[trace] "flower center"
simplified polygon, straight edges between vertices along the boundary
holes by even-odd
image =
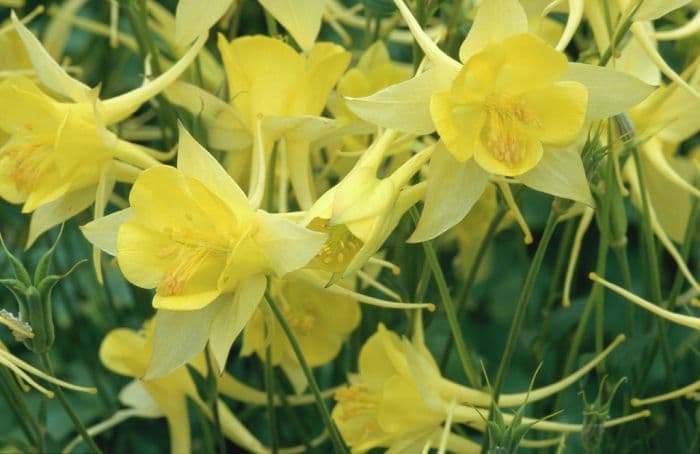
[[[302,336],[308,336],[313,330],[316,325],[316,315],[309,309],[313,303],[308,298],[301,301],[294,301],[290,304],[287,299],[283,300],[287,303],[283,306],[283,311],[290,326],[294,331],[296,333]]]
[[[496,94],[492,94],[487,97],[484,104],[484,109],[487,115],[485,127],[482,132],[482,141],[491,152],[495,159],[510,167],[516,167],[524,156],[526,152],[529,139],[526,128],[530,127],[541,128],[541,124],[528,110],[523,101],[512,99]]]
[[[2,177],[8,177],[13,181],[19,193],[27,194],[36,189],[38,183],[41,177],[48,169],[52,162],[49,156],[53,150],[51,140],[45,137],[35,136],[22,140],[10,139],[5,147],[0,152],[0,168],[6,167],[10,170]]]
[[[361,248],[363,243],[359,238],[355,237],[345,225],[341,225],[330,227],[326,224],[327,220],[319,218],[315,218],[308,226],[309,229],[330,234],[317,255],[314,264],[318,267],[327,271],[338,273],[345,270],[355,255]]]
[[[337,390],[334,396],[335,399],[341,407],[343,412],[342,419],[345,421],[364,415],[369,415],[376,414],[378,405],[380,401],[379,397],[370,393],[369,387],[365,384],[359,384],[346,387],[344,387]]]
[[[158,258],[167,260],[169,263],[157,288],[158,295],[169,296],[182,294],[188,283],[197,272],[202,269],[202,265],[209,259],[216,258],[224,259],[230,251],[230,246],[221,238],[212,233],[189,229],[177,229],[169,227],[162,232],[173,240],[169,245],[161,249],[158,254]]]

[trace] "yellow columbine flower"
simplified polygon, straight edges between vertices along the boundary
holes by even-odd
[[[578,151],[572,145],[586,122],[601,119],[620,112],[636,104],[649,94],[651,87],[632,77],[609,69],[568,62],[565,55],[528,31],[528,19],[522,7],[517,0],[492,0],[481,3],[469,33],[460,49],[458,62],[442,52],[420,27],[402,0],[394,1],[429,62],[427,69],[408,81],[391,86],[369,97],[348,100],[349,108],[362,118],[381,126],[423,135],[438,130],[447,152],[436,152],[431,160],[424,210],[411,241],[422,241],[435,237],[462,219],[483,192],[491,177],[509,177],[536,190],[592,205],[592,199]]]
[[[113,330],[107,334],[100,347],[99,356],[103,364],[115,373],[136,379],[124,388],[120,395],[120,400],[132,409],[119,412],[107,422],[107,428],[129,417],[156,417],[163,416],[167,419],[170,435],[171,453],[189,453],[191,449],[191,439],[187,405],[188,398],[192,400],[206,416],[212,418],[211,409],[201,398],[187,368],[183,366],[160,378],[152,380],[140,380],[146,372],[152,354],[154,341],[154,320],[148,320],[140,331],[123,328]],[[252,452],[264,452],[263,446],[237,419],[220,399],[217,403],[221,427],[224,435],[238,445]],[[199,354],[191,363],[195,370],[204,376],[208,373],[204,354]],[[217,375],[219,382],[229,375],[221,376]],[[105,423],[98,425],[104,428]]]
[[[235,179],[247,186],[253,206],[258,207],[262,202],[267,172],[266,168],[276,141],[280,176],[273,171],[268,172],[278,179],[275,186],[284,194],[277,198],[279,211],[287,211],[287,186],[290,182],[298,203],[304,209],[308,209],[316,198],[311,177],[310,152],[312,142],[333,131],[334,121],[319,116],[324,109],[329,93],[349,63],[351,54],[338,45],[327,43],[317,43],[306,53],[300,54],[281,40],[261,35],[240,37],[229,42],[224,36],[219,35],[219,46],[227,77],[229,105],[193,85],[177,84],[167,91],[168,98],[201,117],[208,135],[208,142],[213,148],[229,151],[227,167]]]
[[[313,265],[330,272],[339,273],[346,277],[366,264],[370,257],[377,252],[407,210],[423,197],[426,183],[409,184],[412,177],[418,172],[433,153],[437,146],[431,145],[414,155],[385,178],[378,178],[379,169],[388,151],[396,139],[397,135],[396,131],[389,130],[382,133],[363,154],[349,173],[335,186],[322,195],[306,214],[305,224],[312,229],[328,233],[328,238]]]
[[[332,415],[341,433],[354,452],[362,452],[375,447],[397,447],[415,444],[421,448],[427,444],[437,446],[443,429],[439,426],[450,417],[455,422],[465,423],[479,430],[484,430],[491,398],[490,393],[457,384],[442,377],[432,356],[424,344],[420,317],[417,317],[416,334],[412,342],[403,340],[380,324],[376,333],[365,342],[358,360],[359,374],[350,376],[351,385],[336,392],[337,403]],[[608,348],[576,372],[553,384],[527,392],[501,395],[497,404],[501,407],[512,407],[540,400],[555,394],[576,382],[603,360],[625,338],[619,335]],[[559,432],[582,431],[582,425],[538,421],[532,429]],[[448,442],[456,452],[473,452],[474,442],[449,433]],[[610,421],[605,424],[615,425],[635,417],[648,416],[648,411]],[[505,415],[506,422],[513,416]],[[526,418],[531,424],[535,419]]]
[[[328,290],[312,284],[293,273],[282,279],[272,279],[270,285],[271,295],[278,304],[291,328],[309,366],[319,367],[333,360],[340,352],[343,342],[358,325],[361,315],[358,303],[351,298],[333,293]],[[278,322],[266,319],[265,312],[259,308],[245,329],[243,339],[242,355],[257,353],[259,357],[264,358],[267,344],[272,348],[272,365],[280,365],[298,392],[306,388],[307,384],[305,376],[287,339]]]
[[[543,145],[565,146],[573,142],[583,127],[588,97],[586,89],[580,82],[559,80],[568,67],[566,55],[556,51],[539,38],[527,33],[511,36],[500,42],[487,45],[484,49],[471,55],[457,75],[449,90],[435,92],[431,99],[431,114],[437,131],[451,153],[460,163],[473,157],[481,167],[492,174],[508,176],[520,175],[532,169],[542,159]]]
[[[151,155],[151,151],[120,139],[105,127],[125,119],[143,103],[157,94],[176,79],[186,69],[206,40],[206,36],[202,36],[180,61],[163,75],[135,90],[103,101],[98,99],[96,92],[67,74],[63,68],[51,58],[41,44],[13,13],[12,19],[16,30],[25,47],[42,85],[50,91],[45,91],[32,81],[22,77],[12,77],[0,83],[0,129],[12,137],[0,149],[0,196],[12,203],[23,204],[23,213],[33,212],[28,241],[29,245],[44,231],[78,213],[96,201],[96,217],[100,216],[116,181],[132,182],[139,170],[159,163]],[[55,99],[49,92],[61,95],[69,101]]]
[[[157,289],[152,303],[159,311],[156,317],[156,352],[148,376],[160,376],[172,370],[200,352],[208,341],[218,365],[223,369],[231,345],[251,317],[263,295],[267,275],[282,276],[307,264],[316,255],[326,235],[308,230],[279,215],[254,210],[241,190],[215,159],[181,127],[177,168],[162,165],[143,171],[135,182],[130,195],[131,207],[84,226],[83,230],[88,239],[105,252],[116,256],[121,270],[127,279],[140,287]],[[189,325],[186,334],[179,330]],[[182,345],[182,350],[175,349],[174,344]]]

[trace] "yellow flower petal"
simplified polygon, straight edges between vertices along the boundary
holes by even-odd
[[[226,72],[231,103],[244,117],[250,131],[254,130],[254,125],[258,118],[270,115],[283,115],[288,112],[293,95],[303,82],[305,75],[305,60],[289,46],[280,40],[264,36],[250,36],[239,38],[229,42],[219,34],[219,47]]]
[[[259,0],[260,4],[278,21],[279,21],[292,36],[302,49],[308,49],[312,47],[320,29],[326,1],[324,0]]]
[[[581,83],[569,81],[562,81],[548,87],[526,93],[521,98],[528,113],[534,117],[534,124],[530,128],[534,135],[543,143],[558,146],[567,145],[574,141],[581,131],[584,123],[588,102],[588,97],[586,89]]]
[[[480,133],[484,125],[486,117],[482,104],[475,103],[455,105],[450,91],[436,92],[432,97],[430,105],[432,118],[440,138],[454,158],[459,162],[464,162],[473,156]]]
[[[540,88],[547,87],[561,78],[567,68],[567,57],[562,53],[557,51],[540,38],[528,33],[524,33],[509,37],[498,45],[504,53],[504,62],[498,73],[495,86],[496,91],[508,95],[516,95]],[[490,52],[489,48],[484,52]]]
[[[518,125],[512,124],[505,128],[500,128],[496,125],[487,126],[478,141],[474,156],[478,164],[489,173],[507,176],[516,176],[522,174],[535,167],[542,157],[543,149],[541,142]]]

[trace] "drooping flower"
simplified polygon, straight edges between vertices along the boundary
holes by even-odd
[[[272,279],[270,283],[270,293],[281,309],[310,367],[321,366],[333,360],[340,352],[343,343],[347,337],[359,324],[361,313],[358,303],[350,297],[336,294],[328,290],[312,284],[295,273],[291,273],[282,279]],[[270,319],[260,307],[255,313],[246,327],[243,336],[242,355],[254,353],[264,359],[267,344],[271,349],[271,364],[280,366],[298,391],[302,391],[308,384],[291,346],[278,322]]]
[[[482,3],[469,33],[460,49],[460,62],[454,60],[438,49],[420,28],[403,1],[395,0],[408,26],[429,60],[428,69],[406,82],[391,86],[369,97],[349,100],[349,107],[360,117],[379,125],[421,135],[437,130],[446,146],[446,152],[437,153],[432,157],[424,210],[411,241],[422,241],[436,236],[462,219],[482,193],[491,176],[506,177],[537,190],[589,204],[593,204],[579,153],[571,147],[586,122],[604,118],[633,106],[649,94],[651,88],[633,77],[607,69],[568,62],[565,56],[528,31],[527,15],[516,0],[497,0]]]
[[[118,374],[134,378],[120,393],[120,401],[130,408],[117,413],[108,420],[108,428],[130,417],[165,417],[169,426],[171,453],[191,453],[191,434],[186,400],[191,399],[206,416],[213,418],[211,408],[201,399],[188,369],[183,365],[165,376],[152,380],[141,380],[147,369],[153,351],[154,333],[154,320],[147,320],[141,330],[137,331],[126,328],[117,328],[108,333],[102,342],[99,354],[101,362],[108,368]],[[253,452],[264,452],[263,446],[230,411],[223,401],[217,400],[221,428],[224,435],[239,446]],[[191,361],[192,368],[204,377],[208,374],[206,359],[203,352]],[[217,372],[218,381],[224,380]]]
[[[181,127],[177,168],[161,165],[144,171],[135,182],[130,195],[130,207],[82,227],[86,237],[102,250],[117,257],[121,271],[129,281],[141,287],[157,289],[152,303],[156,309],[155,350],[147,376],[156,377],[166,374],[201,352],[208,341],[218,365],[222,370],[231,345],[254,313],[266,287],[266,276],[273,275],[280,277],[305,265],[314,257],[326,236],[306,229],[279,215],[270,214],[252,207],[241,190],[215,159]]]
[[[314,265],[327,271],[339,273],[346,277],[366,264],[370,257],[377,252],[388,236],[394,229],[405,212],[422,198],[425,188],[425,183],[410,185],[411,178],[418,172],[433,153],[437,146],[431,144],[413,156],[392,173],[384,178],[378,176],[380,166],[384,161],[388,151],[398,135],[396,131],[388,130],[380,135],[362,155],[353,168],[338,184],[330,189],[320,197],[306,214],[305,223],[309,228],[328,233],[328,239],[322,248]]]
[[[481,431],[485,430],[491,399],[490,393],[457,384],[442,377],[434,360],[423,342],[422,328],[418,329],[413,341],[403,340],[380,324],[376,333],[365,342],[358,359],[359,374],[349,376],[351,385],[338,391],[336,395],[337,404],[333,411],[333,417],[345,440],[354,452],[363,452],[376,447],[387,447],[393,449],[412,447],[422,448],[427,445],[438,446],[442,430],[441,424],[451,417],[453,422],[464,423]],[[576,372],[551,385],[521,393],[500,395],[498,407],[506,408],[540,400],[555,394],[576,382],[598,364],[623,340],[625,336],[618,336],[614,342],[600,354]],[[584,426],[524,418],[523,423],[533,423],[533,429],[563,433],[581,431]],[[474,452],[475,443],[450,432],[447,442],[450,450],[457,452]],[[632,418],[648,416],[648,411],[606,422],[606,426],[619,424]],[[503,415],[507,423],[513,420],[512,415]]]
[[[0,83],[0,96],[3,100],[0,110],[0,129],[11,137],[0,149],[0,196],[12,203],[23,204],[23,213],[33,213],[28,242],[30,246],[41,233],[76,214],[96,202],[96,218],[101,215],[116,181],[132,182],[140,170],[157,164],[150,150],[120,139],[105,127],[125,119],[143,103],[157,94],[176,79],[186,69],[206,40],[206,36],[202,36],[180,61],[167,72],[136,90],[105,100],[98,99],[96,92],[72,77],[52,59],[36,38],[13,14],[12,18],[15,28],[25,47],[40,81],[47,92],[31,80],[24,77],[12,77]],[[58,94],[68,100],[57,99],[48,92]]]

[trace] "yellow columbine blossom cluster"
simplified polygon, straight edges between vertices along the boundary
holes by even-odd
[[[656,237],[678,271],[671,295],[697,299],[700,288],[692,260],[699,201],[700,53],[677,48],[671,65],[661,42],[698,39],[700,7],[689,0],[582,0],[388,1],[340,2],[335,0],[179,1],[170,9],[153,0],[109,3],[109,25],[83,16],[85,0],[71,0],[49,9],[43,44],[32,30],[43,7],[20,19],[14,10],[0,27],[0,198],[31,217],[26,233],[17,236],[29,248],[54,226],[76,219],[92,248],[96,279],[106,290],[121,278],[145,293],[149,305],[104,336],[98,355],[106,369],[132,380],[117,396],[124,408],[87,427],[72,417],[80,434],[65,451],[133,417],[167,419],[172,453],[196,450],[188,402],[200,413],[202,436],[225,452],[227,440],[250,452],[299,452],[331,440],[336,451],[477,452],[495,441],[503,452],[565,443],[567,433],[581,432],[585,449],[600,447],[603,429],[650,415],[648,410],[606,420],[609,404],[596,421],[567,414],[567,423],[523,416],[525,405],[559,395],[594,370],[605,371],[604,361],[626,338],[621,334],[605,349],[603,285],[657,316],[697,329],[699,319],[662,308]],[[595,284],[571,341],[554,340],[569,349],[559,381],[515,394],[501,392],[524,319],[550,313],[559,291],[555,281],[538,312],[527,307],[555,227],[567,223],[552,279],[559,280],[572,243],[562,299],[567,307],[575,290],[575,267],[590,225],[599,227],[598,273],[603,276],[612,249],[626,281],[624,289],[592,273]],[[490,271],[512,266],[488,247],[496,235],[517,223],[527,244],[533,243],[530,189],[554,197],[550,216],[521,288],[510,331],[484,337],[508,339],[494,386],[481,387],[474,363],[478,356],[461,332],[483,321],[463,313],[473,285],[495,286]],[[67,58],[72,27],[108,41],[115,52],[138,53],[144,82],[134,89],[116,66],[102,82],[83,61]],[[653,303],[631,293],[632,275],[626,250],[629,211],[639,214]],[[324,426],[298,446],[280,447],[279,412],[315,403]],[[22,360],[0,342],[0,366],[21,396],[24,384],[52,396],[31,374],[70,390],[95,391],[64,382]],[[266,406],[269,431],[258,434],[244,417],[234,414],[232,400],[247,406]],[[423,330],[438,332],[443,314],[449,319],[449,342],[439,365]],[[573,370],[594,308],[596,354],[578,369]],[[0,319],[21,341],[31,338],[37,328],[3,308]],[[521,428],[557,433],[555,438],[494,440]],[[634,407],[698,391],[698,382],[655,398],[631,400]],[[469,384],[453,379],[449,363],[453,340]],[[548,319],[529,347],[538,357],[550,361],[539,341],[552,330]],[[257,14],[266,21],[267,35],[246,21]],[[462,281],[441,269],[452,258]],[[629,312],[626,327],[632,336],[637,315]],[[25,410],[13,394],[9,402],[18,415]],[[440,310],[423,324],[423,308],[435,313],[439,294]],[[670,363],[663,329],[658,341]],[[259,374],[266,390],[249,385]],[[1,280],[20,302],[9,278]],[[50,290],[41,305],[51,311]],[[524,409],[513,416],[504,410],[518,406]],[[396,334],[404,324],[411,336]],[[439,255],[431,241],[440,237]]]

